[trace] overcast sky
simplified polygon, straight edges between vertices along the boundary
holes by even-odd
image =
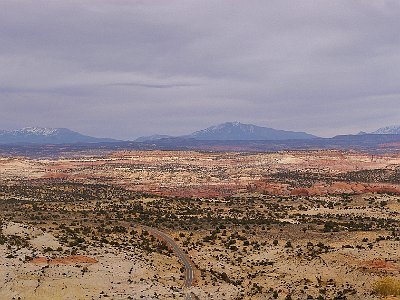
[[[129,1],[118,0],[40,1],[0,0],[0,129],[14,129],[28,126],[65,127],[90,135],[129,139],[154,133],[180,135],[227,121],[237,121],[281,129],[303,131],[323,136],[373,130],[383,126],[400,123],[400,1],[366,0],[322,1],[270,0],[251,1],[191,0]]]

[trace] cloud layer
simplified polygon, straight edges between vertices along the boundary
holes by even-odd
[[[197,1],[130,1],[126,0],[106,1],[6,1],[0,1],[0,128],[9,129],[27,126],[66,127],[88,134],[129,139],[142,135],[157,133],[168,134],[183,134],[214,124],[233,120],[282,129],[300,130],[323,136],[373,130],[384,125],[400,123],[400,34],[400,5],[398,1],[371,0],[313,1],[222,1],[207,0]]]

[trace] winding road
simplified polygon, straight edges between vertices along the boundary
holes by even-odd
[[[185,268],[185,275],[184,288],[187,289],[193,286],[194,278],[194,268],[191,261],[188,256],[177,244],[172,238],[163,232],[157,229],[146,226],[142,227],[149,232],[149,233],[157,238],[166,244],[169,248],[173,250],[176,256],[180,259],[183,264]],[[186,300],[193,300],[198,299],[192,292],[187,291],[185,297]]]

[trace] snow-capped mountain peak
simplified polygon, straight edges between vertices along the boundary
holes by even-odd
[[[26,127],[24,128],[10,131],[0,130],[0,144],[26,143],[45,144],[55,144],[84,143],[103,142],[108,142],[116,140],[109,139],[97,138],[84,135],[65,128],[55,128],[33,127]]]
[[[16,133],[26,134],[30,134],[40,136],[48,136],[53,135],[59,131],[60,130],[56,128],[52,128],[34,127],[27,127],[17,130],[12,131]]]
[[[200,140],[274,140],[297,139],[306,139],[315,138],[315,136],[302,132],[298,132],[279,130],[274,129],[265,127],[258,126],[251,124],[245,124],[238,122],[228,122],[213,126],[195,132],[190,135],[186,136],[192,138]]]
[[[390,125],[392,126],[388,126],[380,128],[372,133],[373,134],[400,134],[400,125]]]

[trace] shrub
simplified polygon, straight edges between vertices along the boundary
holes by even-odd
[[[291,241],[287,241],[285,245],[285,248],[292,248],[292,245]]]
[[[389,296],[391,295],[396,296],[400,295],[400,280],[396,278],[390,277],[385,277],[376,281],[373,285],[373,289],[376,294],[383,296]]]

